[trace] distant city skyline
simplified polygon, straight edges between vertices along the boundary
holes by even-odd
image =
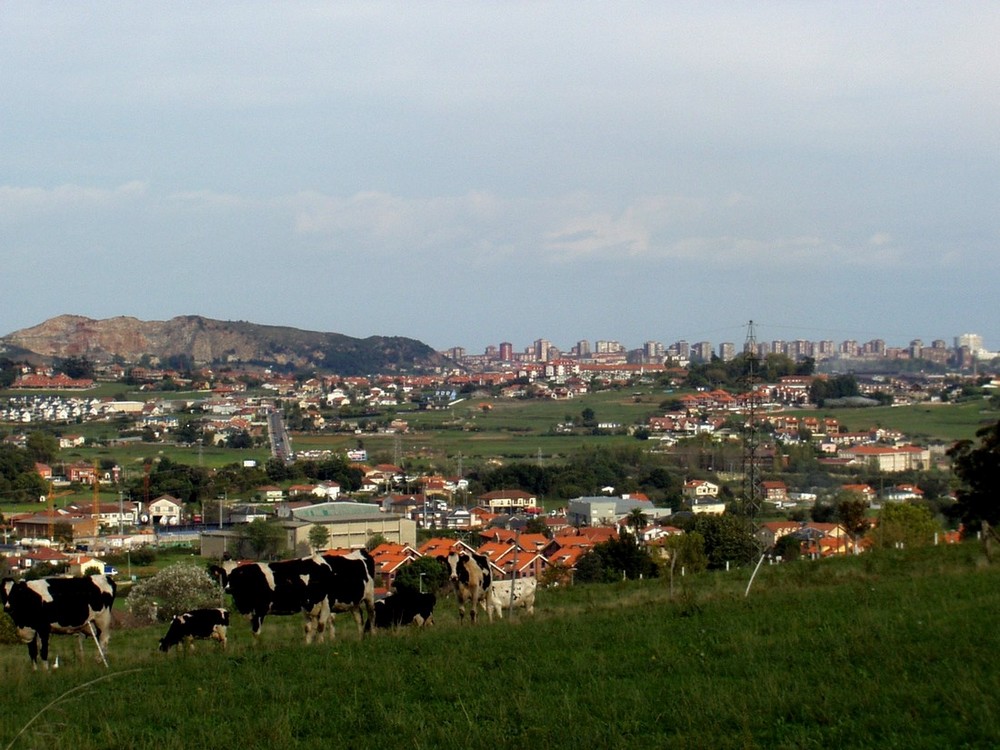
[[[1000,210],[1000,2],[874,3],[849,0],[606,4],[588,0],[523,3],[368,0],[219,3],[151,0],[140,7],[97,0],[89,3],[0,3],[0,73],[4,110],[0,141],[0,331],[17,331],[61,314],[155,320],[194,315],[366,337],[406,336],[440,349],[547,338],[565,348],[582,339],[743,341],[740,328],[754,318],[761,338],[931,340],[977,330],[991,347],[1000,347]]]
[[[683,354],[687,357],[689,351],[701,346],[704,350],[694,358],[705,360],[710,358],[704,351],[725,359],[722,347],[732,347],[732,356],[742,351],[747,343],[747,336],[739,340],[709,340],[689,341],[683,338],[670,341],[648,339],[634,346],[615,339],[581,339],[566,347],[544,338],[537,338],[526,344],[504,340],[488,344],[479,351],[460,346],[437,350],[453,354],[460,350],[467,356],[492,356],[501,360],[511,360],[515,356],[530,355],[543,362],[550,348],[565,355],[574,356],[633,352],[644,350],[650,356],[669,353],[673,349],[685,347]],[[803,344],[811,348],[822,349],[825,344],[829,345],[829,350],[818,352],[819,356],[850,355],[850,344],[854,345],[857,354],[877,354],[879,345],[883,350],[918,350],[922,348],[955,350],[964,347],[974,354],[993,354],[979,333],[966,332],[945,338],[940,336],[929,339],[914,337],[903,343],[895,343],[878,336],[865,340],[851,339],[765,338],[760,335],[755,325],[754,336],[759,350],[774,351]],[[810,350],[805,356],[818,356]],[[585,346],[587,351],[580,351]]]

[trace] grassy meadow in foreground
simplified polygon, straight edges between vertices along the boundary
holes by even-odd
[[[1000,747],[1000,684],[995,617],[1000,608],[1000,566],[985,566],[975,544],[763,567],[745,599],[749,570],[702,574],[676,581],[672,600],[665,579],[540,591],[536,616],[459,627],[452,598],[439,601],[436,627],[359,639],[352,624],[341,616],[336,643],[302,645],[298,618],[269,618],[256,647],[242,618],[232,626],[228,653],[202,642],[193,656],[154,652],[165,626],[113,632],[110,672],[89,659],[81,666],[73,657],[74,640],[63,636],[54,643],[64,666],[50,674],[31,673],[24,646],[0,646],[6,699],[0,718],[0,746],[98,748],[305,748],[366,746],[428,748],[577,747],[701,748]]]

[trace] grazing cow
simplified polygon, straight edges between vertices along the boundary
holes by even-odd
[[[360,635],[371,632],[374,620],[374,575],[375,569],[374,560],[367,550],[354,550],[346,555],[323,554],[322,558],[330,567],[332,572],[328,590],[331,638],[335,636],[333,617],[336,613],[350,611],[353,615]],[[362,608],[366,616],[363,621]]]
[[[437,558],[444,563],[449,573],[449,579],[454,585],[459,606],[460,620],[464,620],[466,602],[470,602],[470,623],[476,622],[478,604],[488,596],[492,579],[488,558],[483,555],[460,553],[453,551],[446,557]],[[492,611],[488,607],[487,614],[492,621]]]
[[[493,581],[488,596],[483,599],[481,603],[485,610],[493,612],[497,618],[502,618],[502,610],[508,607],[523,608],[529,616],[533,614],[537,582],[536,577],[526,577],[521,579]]]
[[[48,647],[50,634],[80,634],[79,650],[82,656],[84,635],[89,632],[97,643],[101,659],[106,664],[106,652],[112,618],[112,608],[116,593],[116,583],[102,574],[93,576],[69,578],[57,577],[26,581],[16,581],[10,578],[3,579],[0,594],[4,611],[10,615],[20,638],[27,646],[33,668],[37,669],[39,652],[44,670],[49,668]]]
[[[423,593],[405,589],[391,594],[380,600],[375,602],[375,616],[374,620],[376,628],[394,628],[408,625],[414,623],[419,627],[433,624],[433,610],[437,600],[433,593]]]
[[[319,556],[268,563],[251,563],[238,565],[230,560],[221,566],[212,566],[210,571],[232,597],[235,608],[242,614],[249,616],[253,635],[258,637],[266,614],[285,615],[303,613],[305,617],[305,642],[310,644],[317,633],[322,641],[329,616],[328,592],[332,573],[330,566]]]
[[[194,649],[194,639],[210,639],[218,641],[225,650],[227,643],[227,631],[229,624],[229,611],[222,608],[205,608],[192,610],[173,617],[166,635],[159,641],[159,649],[164,652],[168,652],[170,648],[183,642],[189,651]]]

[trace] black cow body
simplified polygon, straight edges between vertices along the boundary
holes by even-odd
[[[193,650],[195,639],[210,639],[219,641],[224,650],[227,644],[227,633],[229,622],[229,611],[222,608],[206,608],[193,610],[173,617],[171,623],[165,636],[159,642],[160,651],[167,652],[171,647],[184,642],[189,650]]]
[[[339,612],[352,612],[360,634],[369,633],[373,627],[374,617],[374,560],[366,550],[357,550],[345,555],[323,555],[323,560],[330,566],[332,574],[328,591],[331,637],[334,635],[333,615]],[[361,613],[364,609],[364,619]]]
[[[266,614],[285,615],[303,613],[305,618],[305,641],[310,644],[316,635],[322,640],[329,616],[328,593],[332,575],[330,566],[318,556],[269,563],[251,563],[239,565],[229,562],[211,568],[211,572],[219,579],[226,591],[232,595],[234,606],[241,614],[249,616],[253,635],[258,636]]]
[[[101,659],[105,659],[112,616],[111,612],[116,593],[116,583],[103,575],[85,577],[67,578],[56,577],[27,581],[16,581],[10,578],[4,579],[0,591],[4,609],[14,622],[19,637],[27,646],[33,667],[37,668],[39,652],[43,668],[48,668],[48,647],[50,634],[92,633],[99,646]],[[82,654],[82,637],[79,648]]]
[[[466,554],[452,551],[446,558],[439,558],[447,567],[450,580],[454,585],[459,606],[460,620],[464,620],[466,601],[470,604],[470,622],[475,624],[477,616],[477,606],[488,597],[492,580],[488,557],[476,553]],[[488,615],[492,621],[492,610],[487,609]]]
[[[419,627],[433,624],[433,610],[436,603],[436,596],[432,593],[414,592],[410,590],[402,590],[389,595],[385,599],[375,602],[375,626],[379,628],[392,628],[405,626],[414,623]]]

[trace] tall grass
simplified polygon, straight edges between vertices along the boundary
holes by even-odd
[[[269,618],[256,647],[242,619],[233,625],[228,653],[205,642],[193,655],[154,653],[162,627],[114,632],[111,643],[112,676],[57,701],[19,736],[12,747],[141,748],[238,747],[242,748],[385,747],[442,748],[548,747],[808,748],[813,747],[1000,747],[1000,670],[996,665],[995,615],[1000,609],[1000,569],[980,563],[976,546],[964,545],[763,568],[746,598],[747,570],[689,576],[676,583],[673,601],[662,579],[541,591],[536,616],[459,627],[453,599],[439,602],[436,627],[359,640],[351,624],[341,623],[336,642],[303,646],[298,618]],[[4,746],[43,708],[71,689],[106,674],[96,663],[72,660],[69,638],[56,642],[64,667],[48,675],[30,671],[23,647],[5,646],[0,652],[5,678],[6,710],[0,713],[0,741]]]

